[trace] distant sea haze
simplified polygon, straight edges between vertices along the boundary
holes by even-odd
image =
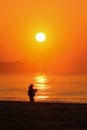
[[[56,74],[87,74],[87,73],[84,69],[82,70],[77,71],[77,70],[76,68],[72,69],[69,69],[69,67],[63,66],[64,65],[60,66],[55,66],[55,64],[52,64],[50,63],[46,65],[46,62],[44,66],[43,63],[39,63],[39,62],[38,60],[38,64],[35,64],[31,62],[26,62],[16,61],[14,62],[0,62],[0,73],[15,74],[25,74],[36,73],[40,72],[41,73]]]
[[[45,102],[72,102],[87,103],[87,75],[64,75],[60,75],[54,74],[56,75],[37,74],[24,75],[14,74],[0,74],[0,100],[7,100],[24,101],[29,101],[27,93],[29,84],[33,83],[35,88],[38,90],[35,97],[35,101],[38,102],[42,101]]]
[[[33,72],[31,73],[37,72],[37,68],[36,67],[33,63],[25,62],[20,62],[16,61],[18,62],[0,62],[0,73],[28,73]]]

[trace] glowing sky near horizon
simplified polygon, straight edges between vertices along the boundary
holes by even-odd
[[[87,72],[87,0],[53,0],[55,1],[51,0],[50,1],[46,0],[13,0],[15,1],[9,0],[2,0],[4,1],[0,1],[0,61],[30,61],[36,64],[45,66],[48,70],[51,69],[51,65],[53,65],[55,70],[62,72],[63,71],[65,72],[70,71],[75,72],[73,71],[80,72]],[[43,32],[47,34],[47,37],[46,44],[38,44],[35,40],[35,34],[39,32]],[[40,64],[37,62],[40,61]]]

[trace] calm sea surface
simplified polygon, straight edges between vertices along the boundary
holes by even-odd
[[[7,100],[27,101],[29,100],[27,94],[28,87],[30,83],[32,83],[34,84],[34,88],[38,88],[36,89],[38,90],[35,97],[35,101],[40,102],[40,101],[49,102],[76,102],[87,103],[87,75],[48,75],[42,74],[24,75],[10,75],[2,74],[4,75],[0,75],[0,100]]]

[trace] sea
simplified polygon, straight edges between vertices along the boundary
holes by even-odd
[[[82,74],[77,75],[73,74],[49,74],[38,73],[34,74],[0,74],[0,100],[9,101],[29,101],[28,94],[28,88],[31,83],[34,84],[34,88],[38,90],[37,91],[35,97],[35,102],[58,102],[58,103],[62,102],[79,103],[87,103],[87,75]]]

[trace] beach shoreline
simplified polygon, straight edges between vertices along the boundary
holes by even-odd
[[[0,101],[0,129],[3,130],[59,130],[86,130],[87,128],[87,104],[79,103],[54,103],[46,102],[48,103],[38,102],[33,103],[18,101]]]

